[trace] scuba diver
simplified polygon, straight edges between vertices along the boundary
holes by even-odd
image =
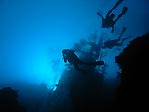
[[[122,13],[118,15],[118,17],[114,20],[113,20],[115,16],[116,15],[112,13],[111,15],[111,13],[115,8],[116,10],[116,6],[117,8],[119,4],[120,5],[123,1],[124,0],[118,0],[115,5],[112,9],[107,12],[109,13],[107,13],[105,18],[98,12],[97,11],[97,15],[101,17],[102,19],[102,28],[107,28],[112,27],[111,33],[112,32],[113,34],[114,30],[114,26],[116,23],[122,16],[123,15],[127,12],[128,8],[129,7],[124,6],[122,10]]]
[[[125,38],[122,39],[121,43],[118,42],[120,41],[123,34],[126,30],[126,27],[123,27],[122,31],[119,37],[117,38],[119,39],[109,40],[108,40],[103,43],[104,45],[102,47],[103,49],[107,48],[111,49],[115,46],[122,46],[124,41],[130,38],[131,38],[131,34],[129,37]]]
[[[74,65],[74,68],[78,71],[86,72],[85,71],[85,70],[79,68],[79,65],[83,65],[82,64],[95,66],[104,65],[104,61],[100,61],[90,62],[85,62],[80,60],[74,52],[74,50],[67,49],[63,49],[62,51],[63,57],[65,64],[67,61],[72,65]]]

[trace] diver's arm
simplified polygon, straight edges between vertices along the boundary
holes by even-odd
[[[105,18],[98,12],[97,11],[97,15],[101,17],[103,19]]]

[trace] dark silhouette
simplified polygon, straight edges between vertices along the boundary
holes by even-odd
[[[104,65],[104,62],[103,61],[89,62],[85,62],[80,60],[74,52],[74,50],[73,50],[66,49],[62,50],[62,52],[65,64],[68,60],[69,63],[74,65],[75,69],[78,71],[85,71],[79,68],[79,64],[83,65],[81,64],[90,65],[96,66],[99,65]]]
[[[19,104],[18,99],[18,93],[16,91],[9,87],[6,87],[0,90],[0,112],[26,112],[24,108]]]
[[[121,34],[120,35],[117,39],[111,40],[109,40],[105,41],[103,46],[102,47],[103,49],[107,48],[111,49],[115,46],[122,46],[124,41],[130,38],[132,36],[126,37],[128,38],[123,38],[122,41],[121,39],[121,38],[123,34],[126,30],[126,28],[125,26],[122,30]],[[119,42],[120,40],[121,40],[121,42]]]
[[[138,37],[130,42],[128,45],[128,47],[124,49],[122,53],[118,56],[116,57],[116,61],[122,69],[122,73],[120,74],[121,78],[121,82],[120,86],[118,90],[116,104],[116,108],[120,111],[119,109],[123,109],[123,111],[136,111],[141,110],[139,111],[144,111],[148,110],[148,106],[146,102],[147,100],[148,102],[148,87],[149,83],[148,79],[149,69],[148,71],[149,55],[148,53],[149,49],[149,34],[147,34]]]
[[[101,17],[102,19],[102,28],[107,28],[112,27],[111,33],[112,32],[113,34],[114,30],[114,26],[116,23],[122,16],[123,15],[127,12],[128,8],[129,7],[124,6],[121,14],[119,14],[117,18],[114,20],[115,14],[112,13],[112,11],[118,7],[123,1],[124,0],[118,0],[115,5],[112,9],[107,12],[109,13],[107,13],[105,18],[98,12],[97,11],[97,15]]]

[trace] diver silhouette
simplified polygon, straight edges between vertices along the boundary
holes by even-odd
[[[104,61],[100,61],[90,62],[85,62],[79,59],[75,53],[74,54],[74,50],[67,49],[63,49],[62,51],[63,57],[65,64],[67,61],[72,65],[74,65],[74,67],[77,71],[81,71],[85,72],[85,70],[79,68],[79,64],[83,65],[81,64],[90,65],[96,66],[103,65],[104,65]]]
[[[113,34],[114,30],[114,26],[116,23],[122,16],[123,15],[127,12],[128,8],[129,7],[124,6],[122,10],[122,13],[118,15],[118,16],[114,21],[115,14],[112,13],[112,11],[118,7],[124,0],[118,0],[115,5],[112,9],[107,12],[109,13],[107,13],[105,18],[98,12],[97,11],[97,15],[101,17],[102,19],[102,28],[107,28],[112,27],[111,33],[112,32]]]
[[[121,30],[120,36],[116,39],[112,40],[108,40],[103,43],[104,45],[102,47],[103,49],[107,48],[111,49],[115,46],[122,46],[124,41],[130,38],[131,38],[131,34],[129,37],[125,38],[122,39],[121,43],[118,42],[120,41],[123,34],[126,30],[126,27],[123,27],[122,32]]]

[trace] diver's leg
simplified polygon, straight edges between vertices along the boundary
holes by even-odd
[[[119,42],[121,38],[125,31],[126,31],[126,27],[123,27],[123,28],[121,32],[119,38],[118,36],[118,40]]]
[[[125,38],[123,38],[121,42],[122,43],[117,43],[116,46],[122,46],[125,40],[129,39],[129,37]]]
[[[108,11],[107,15],[108,15],[121,4],[124,0],[118,0],[114,6],[113,7],[113,8]]]
[[[87,63],[79,59],[77,60],[77,64],[85,64]]]
[[[123,41],[120,43],[116,43],[115,46],[122,46],[123,45]]]
[[[128,39],[132,37],[130,36],[126,38],[123,38],[122,41],[123,42]]]
[[[104,65],[104,61],[97,61],[95,62],[91,62],[85,63],[88,65],[95,66]]]
[[[77,71],[85,73],[86,71],[87,70],[80,69],[78,66],[78,64],[74,64],[74,67]]]
[[[121,14],[119,14],[117,18],[114,22],[114,25],[122,16],[123,15],[127,12],[128,8],[129,7],[124,6]]]

